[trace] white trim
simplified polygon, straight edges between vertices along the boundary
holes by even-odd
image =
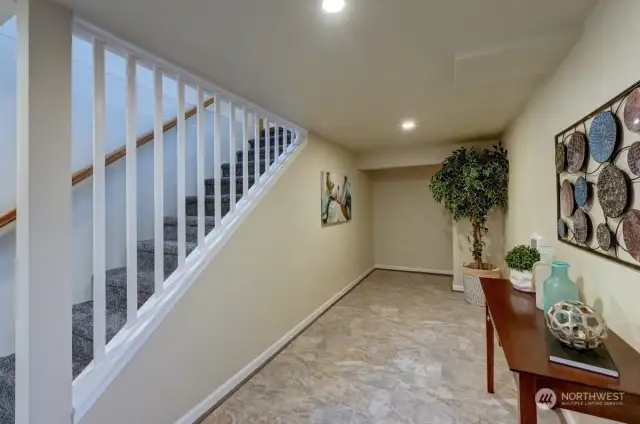
[[[398,271],[411,272],[440,275],[453,276],[453,270],[445,270],[422,268],[418,268],[403,266],[376,264],[375,267],[376,269]]]
[[[176,422],[176,424],[193,424],[215,405],[270,359],[274,355],[285,346],[310,324],[331,307],[359,283],[377,267],[373,266],[368,269],[360,275],[299,323],[229,379],[221,385],[212,393]]]
[[[122,329],[107,346],[107,354],[104,361],[97,365],[91,363],[73,383],[73,391],[74,423],[78,423],[145,342],[209,264],[226,244],[239,227],[266,195],[300,153],[307,146],[307,140],[305,140],[295,147],[286,160],[278,164],[271,175],[264,176],[259,187],[248,196],[238,202],[235,216],[231,216],[220,231],[213,231],[207,236],[204,248],[198,247],[188,256],[182,273],[175,273],[165,281],[165,290],[158,296],[154,295],[140,308],[136,325]]]
[[[452,288],[451,286],[452,291],[459,292],[464,292],[464,286],[462,285],[458,285],[452,284]]]

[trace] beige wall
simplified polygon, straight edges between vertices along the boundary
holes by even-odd
[[[556,210],[553,135],[592,111],[632,84],[640,78],[640,59],[631,46],[635,40],[640,39],[640,2],[636,0],[601,0],[586,24],[583,35],[561,67],[534,99],[509,131],[507,139],[511,162],[509,211],[506,223],[507,246],[528,241],[529,234],[537,232],[554,241],[557,258],[571,262],[571,276],[579,285],[586,301],[601,311],[611,327],[636,349],[640,350],[640,309],[637,304],[640,297],[640,273],[567,245],[556,242]],[[580,417],[579,423],[603,422],[592,418]]]
[[[421,166],[374,171],[370,173],[373,191],[375,261],[377,265],[414,268],[423,270],[452,271],[452,252],[449,248],[452,244],[452,217],[445,212],[444,208],[433,200],[429,187],[431,177],[438,168],[437,166]]]
[[[373,265],[373,247],[370,186],[365,175],[355,169],[355,159],[342,149],[311,135],[306,148],[247,219],[179,303],[83,419],[82,424],[106,424],[121,423],[154,424],[173,423],[202,401],[217,388],[326,301]],[[320,173],[322,169],[344,172],[352,178],[353,202],[353,219],[350,223],[324,228],[320,227]]]

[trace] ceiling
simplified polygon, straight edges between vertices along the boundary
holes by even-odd
[[[355,151],[495,138],[520,111],[535,89],[560,63],[580,35],[582,25],[596,0],[348,0],[344,12],[334,15],[323,14],[319,0],[63,0],[85,18],[222,86],[312,131]],[[418,127],[410,133],[402,133],[398,125],[405,118],[417,119]]]

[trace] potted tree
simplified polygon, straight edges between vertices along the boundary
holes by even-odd
[[[489,213],[494,209],[506,209],[508,196],[508,181],[509,163],[506,150],[500,143],[490,149],[460,148],[442,162],[441,167],[433,176],[431,180],[430,189],[436,202],[443,204],[446,210],[452,214],[454,221],[469,219],[472,225],[472,230],[469,239],[473,262],[463,265],[463,282],[466,300],[470,303],[482,306],[484,302],[484,296],[480,286],[480,277],[500,278],[500,268],[483,261],[484,237],[488,233],[487,222]]]
[[[510,280],[513,286],[518,290],[527,292],[531,292],[535,291],[532,282],[532,272],[535,264],[540,261],[540,252],[535,248],[524,245],[518,245],[509,250],[505,257],[505,262],[510,270]]]

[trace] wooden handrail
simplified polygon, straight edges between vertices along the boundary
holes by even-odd
[[[87,179],[93,175],[93,165],[90,165],[75,172],[72,176],[72,187]],[[126,147],[123,146],[106,155],[105,158],[105,167],[117,161],[126,155]],[[8,225],[17,219],[17,210],[14,208],[0,214],[0,229]],[[148,143],[154,139],[154,131],[152,130],[143,135],[136,141],[137,149]],[[163,132],[167,132],[177,126],[177,116],[163,125]],[[194,107],[185,112],[185,120],[197,114],[197,107]],[[209,98],[204,103],[205,108],[214,103],[214,98]]]

